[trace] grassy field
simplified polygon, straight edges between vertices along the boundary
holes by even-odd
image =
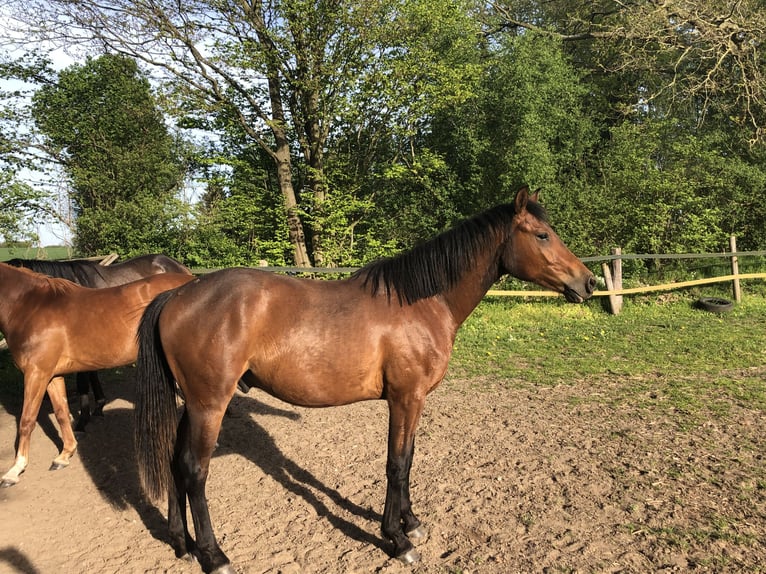
[[[61,246],[57,247],[34,248],[30,247],[0,247],[0,262],[9,260],[14,258],[33,259],[37,258],[44,259],[65,259],[73,257],[72,249],[67,247]]]
[[[644,397],[661,395],[667,408],[686,416],[690,424],[731,403],[745,403],[751,407],[766,411],[766,386],[762,377],[766,371],[766,298],[761,294],[744,295],[742,302],[728,313],[716,314],[696,308],[697,295],[689,293],[671,293],[646,297],[626,298],[624,310],[617,316],[607,314],[598,298],[583,305],[571,305],[559,300],[524,302],[502,298],[486,299],[459,331],[449,377],[481,380],[489,378],[509,386],[550,386],[592,380],[595,400],[611,401],[640,400]],[[609,396],[600,391],[601,381],[620,380],[619,391]]]

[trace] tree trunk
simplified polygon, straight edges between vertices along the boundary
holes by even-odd
[[[278,140],[275,152],[275,158],[277,170],[277,180],[284,199],[289,238],[293,248],[295,267],[310,267],[311,263],[308,253],[302,222],[298,212],[297,200],[292,181],[292,171],[289,147],[286,140]]]
[[[267,71],[269,98],[272,110],[272,121],[270,125],[275,144],[272,155],[275,161],[277,170],[277,179],[284,201],[289,237],[294,253],[294,264],[298,267],[311,267],[311,262],[308,253],[302,221],[298,209],[298,203],[292,179],[292,167],[289,142],[285,128],[287,124],[284,109],[280,70],[275,55],[277,51],[267,31],[262,14],[256,13],[256,27],[259,38],[271,57],[267,58]]]

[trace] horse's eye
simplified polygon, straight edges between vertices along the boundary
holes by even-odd
[[[538,235],[537,233],[537,238],[542,241],[546,241],[549,239],[549,235],[546,233],[539,233]]]

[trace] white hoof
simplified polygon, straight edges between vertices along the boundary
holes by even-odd
[[[401,562],[406,565],[411,565],[416,563],[420,561],[421,557],[419,552],[413,548],[397,556],[397,559]]]
[[[419,544],[424,542],[428,539],[429,533],[427,529],[423,525],[419,525],[419,526],[408,532],[406,532],[406,535],[413,544]]]
[[[12,486],[13,486],[19,482],[19,478],[17,477],[3,477],[0,481],[0,488],[8,488]]]

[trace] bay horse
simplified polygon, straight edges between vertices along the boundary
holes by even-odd
[[[71,423],[63,375],[78,372],[118,367],[134,362],[137,356],[137,328],[144,309],[157,294],[192,280],[194,275],[174,273],[158,274],[119,286],[99,289],[83,287],[65,279],[53,278],[25,269],[0,263],[0,329],[4,334],[12,359],[24,376],[23,406],[18,428],[18,443],[14,465],[0,480],[0,488],[15,485],[28,464],[30,436],[34,428],[43,398],[47,390],[62,434],[63,448],[51,465],[52,470],[67,466],[77,446]]]
[[[414,451],[414,436],[427,396],[445,377],[457,330],[490,288],[505,273],[561,293],[569,302],[581,302],[593,295],[595,277],[553,231],[535,195],[522,188],[512,203],[489,209],[405,253],[367,265],[343,280],[315,280],[279,275],[256,269],[223,269],[158,296],[147,308],[140,323],[137,368],[135,443],[143,489],[154,500],[168,492],[169,540],[178,557],[196,557],[205,573],[231,573],[235,570],[215,539],[205,492],[210,461],[226,407],[233,395],[239,378],[289,403],[309,407],[333,406],[375,399],[386,400],[389,410],[388,453],[386,467],[387,486],[381,532],[391,543],[391,554],[407,564],[421,559],[413,545],[428,534],[411,508],[409,478]],[[178,421],[175,386],[177,381],[185,398],[185,407]],[[197,541],[189,533],[186,515],[187,496]]]
[[[160,273],[178,273],[191,275],[191,271],[181,263],[163,254],[149,254],[131,258],[119,263],[104,265],[97,261],[85,259],[63,260],[48,260],[15,258],[5,262],[16,267],[23,267],[53,277],[63,278],[87,287],[100,288],[117,286]],[[91,413],[89,397],[89,387],[93,392],[95,404],[93,414],[100,416],[107,401],[96,371],[77,372],[76,379],[77,391],[80,398],[80,414],[75,425],[75,431],[84,431],[90,419]]]

